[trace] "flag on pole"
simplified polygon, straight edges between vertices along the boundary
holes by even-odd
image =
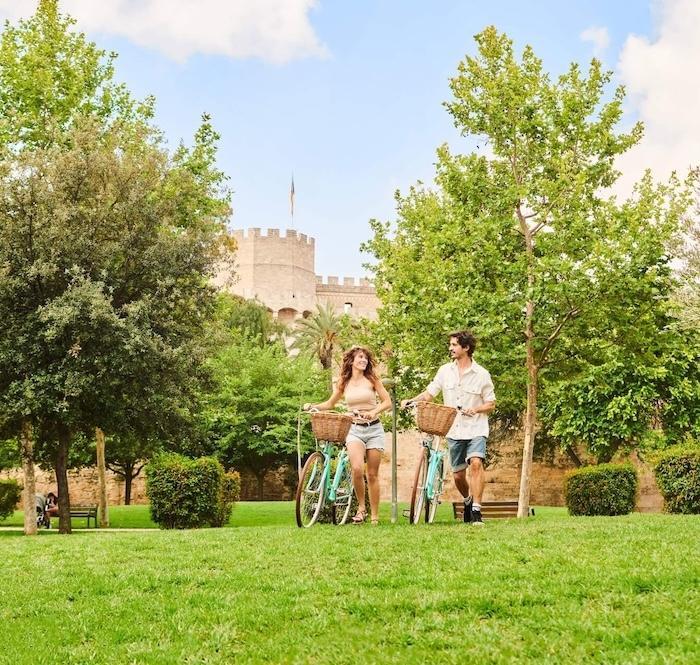
[[[293,218],[294,214],[295,196],[295,192],[294,179],[292,174],[292,177],[290,191],[290,205],[291,215]]]

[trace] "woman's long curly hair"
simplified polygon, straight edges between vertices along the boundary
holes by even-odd
[[[341,393],[344,392],[346,386],[352,376],[352,367],[356,354],[360,352],[364,353],[368,361],[363,374],[374,386],[379,379],[375,369],[377,363],[372,353],[368,348],[359,346],[354,346],[343,354],[340,376],[338,387]]]

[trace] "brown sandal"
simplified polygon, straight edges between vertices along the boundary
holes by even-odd
[[[360,524],[365,522],[367,516],[367,512],[366,511],[358,510],[358,511],[355,516],[351,520],[353,524]]]

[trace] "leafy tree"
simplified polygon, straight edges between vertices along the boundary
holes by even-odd
[[[57,472],[61,530],[69,531],[67,469],[71,441],[82,433],[92,437],[96,425],[111,434],[138,429],[142,441],[176,429],[189,418],[202,374],[204,355],[201,340],[203,325],[213,310],[213,291],[207,280],[232,246],[223,224],[230,208],[225,175],[215,167],[217,135],[206,115],[190,147],[181,144],[172,156],[162,147],[160,133],[149,124],[153,102],[135,103],[124,87],[112,83],[114,54],[107,55],[72,30],[73,21],[58,14],[56,0],[43,0],[32,18],[5,29],[0,44],[0,253],[0,413],[0,425],[16,432],[32,423],[39,442],[39,455],[52,460]]]
[[[140,102],[133,100],[126,87],[113,81],[116,53],[107,53],[88,41],[83,33],[74,31],[75,20],[59,13],[58,0],[40,0],[35,15],[14,25],[6,21],[0,42],[0,147],[17,150],[23,147],[45,147],[53,143],[64,143],[76,118],[90,116],[106,125],[116,122],[145,122],[153,116],[153,98]]]
[[[327,301],[326,305],[318,304],[316,310],[307,318],[297,321],[294,337],[293,348],[298,349],[303,354],[317,359],[327,375],[327,384],[332,392],[332,368],[334,357],[341,345],[341,331],[343,324],[341,317],[337,315],[331,303]]]
[[[694,331],[700,331],[700,187],[696,183],[693,214],[689,217],[686,229],[678,244],[678,253],[682,263],[680,274],[680,283],[675,294],[675,301],[679,318],[686,329]],[[695,173],[696,177],[700,175],[700,170],[696,169]]]
[[[301,403],[320,399],[325,389],[323,377],[311,359],[302,356],[290,358],[281,342],[260,347],[255,341],[244,340],[223,350],[212,362],[217,388],[209,395],[204,411],[204,425],[213,449],[226,468],[246,469],[255,474],[258,484],[258,496],[262,500],[265,474],[285,464],[296,464],[297,444],[297,425]],[[309,426],[303,425],[301,444],[305,452],[314,443]]]
[[[527,516],[531,464],[537,427],[541,424],[538,409],[545,383],[576,379],[583,364],[602,365],[607,347],[628,348],[625,339],[634,337],[632,348],[644,349],[643,341],[653,339],[666,315],[658,305],[672,286],[667,248],[688,203],[681,186],[673,180],[668,186],[655,186],[648,175],[638,185],[635,196],[621,204],[601,194],[617,180],[614,159],[638,141],[642,130],[638,124],[625,134],[615,130],[622,113],[623,88],[607,93],[610,77],[594,59],[586,76],[576,64],[553,82],[529,46],[517,61],[511,41],[491,27],[476,36],[477,55],[465,58],[451,83],[454,99],[446,105],[460,131],[488,144],[489,154],[452,155],[444,145],[438,152],[436,191],[419,186],[397,199],[397,227],[373,221],[374,237],[365,247],[379,260],[375,267],[377,290],[384,304],[380,314],[380,329],[393,350],[393,361],[405,385],[414,389],[425,382],[445,356],[446,332],[465,327],[475,328],[482,343],[477,358],[492,372],[498,391],[500,417],[524,413],[524,438],[519,515]],[[647,351],[634,357],[640,363],[652,354]]]
[[[105,448],[106,467],[124,481],[124,505],[130,505],[133,480],[139,476],[146,463],[162,449],[162,443],[156,439],[141,440],[132,435],[116,435],[110,438]]]
[[[241,339],[249,340],[261,346],[267,345],[281,338],[285,331],[285,326],[273,318],[271,312],[261,303],[255,300],[250,300],[228,293],[220,293],[217,298],[216,312],[210,330],[212,345],[215,349]]]
[[[66,471],[70,441],[80,431],[92,436],[97,425],[109,434],[141,424],[143,437],[176,427],[196,389],[204,356],[199,338],[213,307],[214,292],[207,281],[226,247],[223,221],[228,208],[224,199],[215,214],[195,206],[195,199],[211,191],[211,182],[191,168],[199,142],[212,139],[198,134],[194,150],[169,157],[148,132],[139,138],[87,124],[74,129],[69,147],[54,146],[24,151],[5,164],[0,182],[0,261],[7,268],[0,277],[0,383],[5,421],[31,416],[44,443],[58,442],[53,448],[60,500],[68,497]],[[67,521],[67,505],[59,505]]]

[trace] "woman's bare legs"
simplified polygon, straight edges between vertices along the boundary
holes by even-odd
[[[367,461],[367,472],[371,517],[371,521],[375,524],[378,520],[378,516],[380,493],[380,489],[378,476],[378,472],[382,455],[382,451],[378,449],[370,449],[366,451]]]
[[[362,514],[362,522],[366,514],[364,469],[365,455],[365,447],[364,443],[356,439],[350,439],[346,445],[351,468],[353,488],[357,499],[358,505],[357,515]]]

